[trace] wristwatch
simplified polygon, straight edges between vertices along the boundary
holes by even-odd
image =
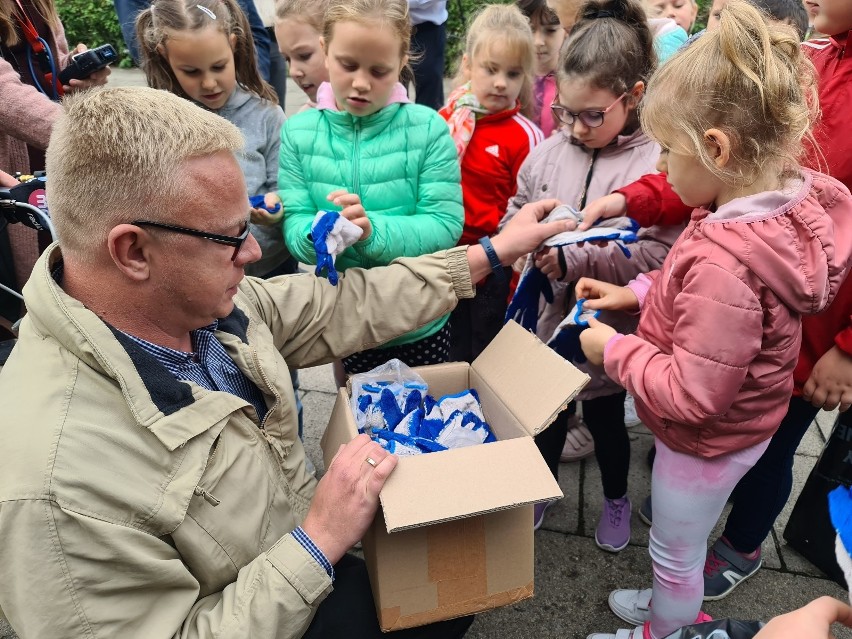
[[[479,239],[478,243],[482,246],[490,264],[493,272],[498,282],[506,282],[508,279],[504,269],[489,237],[486,236]]]

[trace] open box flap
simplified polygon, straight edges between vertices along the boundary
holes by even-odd
[[[555,500],[563,494],[530,437],[513,439],[412,457],[402,457],[381,492],[380,497],[388,533],[538,502]]]
[[[514,321],[509,321],[496,337],[471,365],[475,375],[477,387],[485,383],[495,397],[499,397],[530,435],[535,435],[544,430],[590,380],[589,376],[575,367],[532,334]]]

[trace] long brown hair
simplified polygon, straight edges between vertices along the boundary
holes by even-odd
[[[21,13],[13,0],[0,0],[0,40],[7,46],[16,46],[20,41],[17,19],[14,15]],[[59,19],[54,4],[52,0],[31,0],[32,5],[49,27],[55,30],[59,24]]]
[[[155,0],[150,6],[139,14],[136,20],[136,30],[142,57],[142,67],[150,87],[167,90],[188,99],[164,55],[160,51],[159,47],[167,41],[169,32],[198,30],[214,25],[228,37],[234,36],[234,62],[237,83],[243,88],[263,99],[277,104],[278,100],[273,88],[262,79],[258,70],[253,39],[247,18],[235,0]]]

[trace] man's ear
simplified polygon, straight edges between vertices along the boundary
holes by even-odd
[[[150,274],[149,253],[153,245],[149,234],[139,227],[131,224],[119,224],[111,229],[108,235],[107,242],[111,258],[119,271],[129,279],[137,281],[143,281],[149,278]]]
[[[705,131],[704,136],[704,141],[712,158],[717,167],[721,169],[727,166],[730,160],[731,148],[731,142],[729,136],[720,129],[712,128]]]

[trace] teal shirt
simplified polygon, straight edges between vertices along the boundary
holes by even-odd
[[[455,246],[461,236],[464,218],[457,152],[446,123],[433,109],[409,103],[394,103],[369,116],[357,117],[343,111],[313,109],[298,114],[286,121],[281,133],[278,187],[285,211],[284,234],[290,252],[302,263],[316,264],[314,247],[308,236],[317,210],[338,208],[325,199],[331,191],[342,189],[358,194],[374,228],[370,237],[346,249],[336,260],[336,267],[342,271],[354,267],[368,268],[386,265],[398,257],[414,257]],[[437,332],[448,321],[446,316],[388,344],[410,343]]]

